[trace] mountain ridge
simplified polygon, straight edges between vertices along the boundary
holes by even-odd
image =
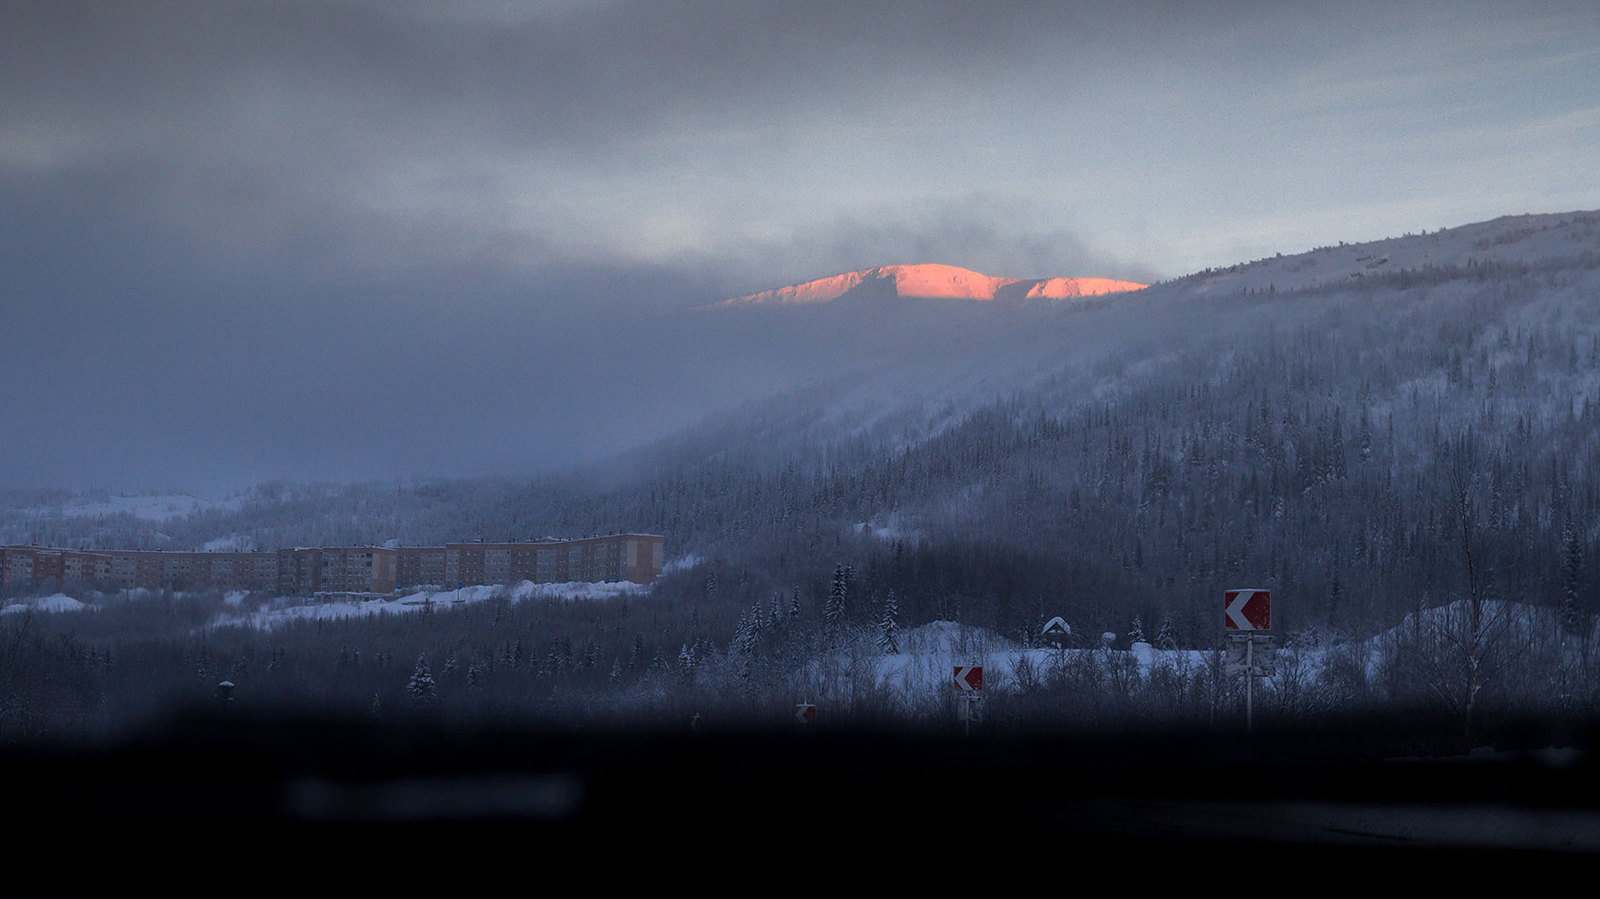
[[[697,311],[762,306],[790,306],[826,304],[842,299],[867,298],[955,299],[981,301],[1059,300],[1138,290],[1148,286],[1140,283],[1097,277],[1056,277],[1037,279],[1022,279],[992,276],[961,267],[934,263],[884,265],[843,273],[694,307]]]

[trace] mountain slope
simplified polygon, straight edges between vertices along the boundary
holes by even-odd
[[[853,561],[863,576],[856,608],[868,611],[892,587],[908,623],[950,617],[1015,635],[1042,613],[1065,615],[1088,634],[1172,616],[1180,640],[1211,640],[1216,591],[1244,583],[1280,590],[1284,623],[1375,633],[1418,609],[1478,591],[1545,604],[1571,600],[1576,614],[1600,611],[1600,285],[1600,214],[1512,218],[1359,247],[1339,247],[1206,272],[1099,303],[813,304],[749,314],[665,317],[671,339],[722,379],[765,360],[759,398],[611,463],[595,479],[354,486],[298,499],[295,493],[160,525],[178,546],[236,533],[266,544],[455,540],[459,534],[596,533],[626,528],[668,534],[669,552],[731,566],[722,594],[750,603],[799,588],[808,602],[826,594],[832,567]],[[1493,582],[1468,581],[1461,559],[1469,548]],[[78,520],[61,519],[43,539],[66,544]],[[1380,244],[1391,263],[1368,269]]]
[[[1274,257],[1196,273],[1173,281],[1203,294],[1268,290],[1297,290],[1355,285],[1403,272],[1421,276],[1431,271],[1467,268],[1486,264],[1534,265],[1562,259],[1578,259],[1600,253],[1600,212],[1581,212],[1515,215],[1438,231],[1362,243],[1320,247],[1308,252]]]

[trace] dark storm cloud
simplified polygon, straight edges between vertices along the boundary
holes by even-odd
[[[997,10],[966,3],[632,3],[559,5],[545,11],[477,4],[398,6],[384,4],[216,2],[125,4],[11,3],[0,21],[0,94],[7,116],[0,177],[58,194],[68,209],[137,216],[134,227],[169,232],[172,240],[219,256],[225,266],[279,251],[299,265],[382,266],[435,257],[522,266],[553,256],[593,258],[628,252],[610,227],[589,238],[567,223],[593,210],[584,188],[659,167],[716,169],[726,148],[700,142],[698,134],[753,124],[782,131],[837,128],[874,109],[961,95],[1049,60],[1049,78],[1038,85],[1041,101],[1074,90],[1070,75],[1116,47],[1095,46],[1105,19],[1059,3],[1007,4]],[[1120,30],[1175,26],[1174,17],[1145,13],[1112,21]],[[61,210],[37,203],[22,214],[57,215]],[[523,180],[505,174],[519,165],[531,170]]]

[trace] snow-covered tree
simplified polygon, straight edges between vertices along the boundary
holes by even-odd
[[[741,615],[729,646],[730,653],[737,656],[749,656],[754,650],[757,642],[759,631],[759,616],[753,609],[748,609]]]
[[[1146,641],[1141,618],[1137,615],[1132,620],[1128,636],[1130,644],[1147,642]]]
[[[883,612],[879,622],[878,646],[886,654],[894,654],[899,652],[898,638],[899,632],[899,609],[895,591],[891,588],[887,593],[884,603]]]
[[[829,592],[824,608],[824,626],[831,633],[837,633],[843,626],[847,610],[849,582],[846,567],[841,564],[836,566]]]
[[[1167,650],[1175,650],[1177,646],[1174,624],[1171,614],[1164,614],[1161,620],[1155,640],[1155,645],[1158,649]]]
[[[415,669],[408,682],[407,691],[413,701],[424,702],[434,699],[437,694],[437,686],[429,670],[425,656],[419,656]]]

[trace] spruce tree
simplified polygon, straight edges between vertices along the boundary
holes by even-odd
[[[1156,647],[1163,650],[1175,650],[1177,646],[1173,620],[1170,614],[1165,614],[1161,620],[1155,642]]]
[[[419,656],[416,667],[407,685],[408,694],[413,701],[422,702],[430,701],[436,697],[437,693],[436,684],[429,670],[424,656]]]
[[[836,565],[832,583],[824,609],[824,628],[830,633],[836,634],[843,625],[847,608],[848,580],[845,565]]]
[[[732,654],[742,656],[749,655],[754,649],[758,628],[756,615],[753,610],[747,609],[741,617],[737,625],[729,648]]]
[[[1139,616],[1135,616],[1132,621],[1128,637],[1130,644],[1146,642],[1141,619]]]
[[[898,637],[899,627],[898,616],[899,616],[897,599],[894,589],[890,588],[887,593],[884,604],[883,613],[880,619],[878,645],[885,654],[895,654],[899,653]]]

